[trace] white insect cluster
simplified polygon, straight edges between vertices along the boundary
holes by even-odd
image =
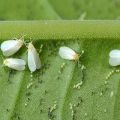
[[[7,57],[13,55],[24,45],[24,41],[21,39],[18,39],[14,40],[10,40],[4,41],[1,45],[1,50],[3,53],[3,55]],[[36,50],[32,43],[29,43],[28,46],[28,66],[31,72],[33,72],[37,70],[35,69],[40,69],[41,65],[41,64],[40,60],[39,55]],[[12,69],[20,71],[24,70],[25,68],[26,63],[25,60],[20,59],[16,58],[6,58],[3,62],[4,65]]]
[[[120,50],[112,50],[111,52],[110,50],[109,57],[109,64],[112,66],[116,66],[120,65]]]
[[[71,60],[79,60],[79,56],[80,58],[79,53],[78,55],[75,51],[68,47],[62,46],[64,47],[60,47],[59,52],[60,57],[64,59]]]

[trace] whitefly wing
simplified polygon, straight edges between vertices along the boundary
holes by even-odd
[[[23,44],[23,41],[21,40],[6,40],[8,41],[4,41],[1,45],[1,49],[3,53],[4,56],[9,56],[14,54],[20,49]]]
[[[120,65],[120,50],[112,50],[111,52],[110,50],[109,57],[109,64],[112,66],[116,66]]]
[[[26,62],[24,60],[20,59],[13,58],[9,58],[5,60],[4,59],[4,64],[10,68],[20,71],[25,69]]]
[[[75,59],[76,53],[75,51],[68,47],[62,46],[64,47],[60,47],[59,52],[60,57],[64,59],[73,60]]]
[[[33,47],[32,43],[29,43],[28,48],[28,66],[31,72],[34,72],[35,70],[40,68],[41,64],[40,60],[39,55],[36,50],[34,46]]]
[[[28,49],[28,66],[31,72],[34,72],[36,69],[36,65],[34,60],[34,56],[31,50]]]

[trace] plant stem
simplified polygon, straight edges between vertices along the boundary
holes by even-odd
[[[76,20],[54,20],[51,20],[47,21],[1,21],[0,24],[0,39],[6,40],[4,39],[10,39],[15,37],[19,37],[22,35],[26,35],[25,37],[26,39],[31,38],[32,38],[32,40],[40,39],[47,40],[52,39],[56,40],[58,39],[62,40],[71,39],[78,39],[83,38],[87,39],[102,38],[116,39],[120,39],[120,21],[118,20],[106,20],[104,21],[100,20],[98,21],[92,20],[93,21],[89,20],[82,21]]]

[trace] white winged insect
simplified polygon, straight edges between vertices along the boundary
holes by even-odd
[[[39,55],[36,50],[32,43],[29,43],[28,46],[28,66],[31,72],[31,73],[35,71],[36,69],[40,69],[41,65],[41,61],[40,60]]]
[[[4,56],[10,56],[14,54],[21,48],[24,43],[24,39],[23,41],[22,36],[20,39],[12,40],[7,40],[1,43],[1,49],[3,53]]]
[[[111,52],[110,50],[109,57],[109,64],[112,66],[116,66],[120,65],[120,50],[112,50]]]
[[[78,69],[79,67],[82,75],[81,79],[82,78],[81,82],[77,84],[78,87],[74,87],[76,88],[80,87],[82,84],[84,80],[84,69],[85,71],[86,67],[80,63],[79,59],[84,53],[83,49],[81,52],[81,54],[76,53],[75,51],[68,47],[64,46],[63,46],[59,48],[59,54],[61,58],[68,60],[73,60],[77,62],[78,64]],[[75,85],[75,86],[76,86],[76,85]]]
[[[26,62],[24,60],[15,58],[8,58],[4,60],[3,64],[8,67],[12,69],[14,69],[20,71],[24,70],[25,68]]]
[[[70,60],[74,60],[78,61],[80,56],[79,57],[79,53],[78,55],[75,51],[68,47],[64,46],[62,46],[61,48],[60,46],[59,53],[60,57],[64,59]]]

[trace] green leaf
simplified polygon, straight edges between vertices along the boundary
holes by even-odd
[[[87,20],[83,21],[79,20],[70,20],[72,21],[66,20],[48,20],[44,21],[6,21],[0,22],[0,35],[1,33],[0,39],[8,39],[14,37],[19,37],[24,35],[26,38],[27,39],[32,39],[32,41],[39,40],[37,39],[48,40],[53,39],[57,41],[58,40],[68,40],[69,42],[69,39],[74,40],[78,38],[79,39],[96,39],[100,38],[109,39],[120,39],[120,21],[118,20],[108,20],[104,21],[100,20],[95,21]]]
[[[45,21],[48,20],[75,19],[119,19],[119,12],[120,2],[117,0],[102,0],[98,1],[94,0],[91,1],[87,0],[41,0],[7,1],[1,0],[0,5],[0,20],[46,20],[44,21],[12,21],[0,22],[0,38],[1,42],[8,39],[25,35],[25,41],[33,41],[33,43],[40,54],[42,65],[41,69],[32,74],[31,74],[27,66],[24,72],[15,71],[3,66],[3,61],[4,57],[1,51],[0,63],[1,67],[0,76],[0,120],[70,120],[120,120],[119,110],[120,112],[120,91],[119,93],[120,86],[119,79],[120,73],[114,72],[107,81],[106,78],[110,72],[119,68],[120,67],[114,68],[109,66],[108,62],[110,50],[120,48],[119,42],[120,40],[120,21],[67,21]],[[68,46],[73,49],[79,54],[82,50],[86,51],[80,59],[80,64],[84,65],[87,69],[81,70],[78,63],[74,61],[70,61],[61,59],[58,52],[60,46]],[[12,57],[21,58],[27,60],[27,48],[24,47],[19,52]],[[73,87],[81,82],[83,79],[83,83],[78,90]]]
[[[66,19],[78,19],[82,14],[86,13],[85,19],[93,19],[91,20],[98,19],[98,20],[101,19],[107,20],[112,19],[118,19],[120,15],[119,13],[120,1],[118,0],[99,0],[101,1],[95,0],[50,0],[50,2],[53,7],[56,11],[61,17],[61,18]]]
[[[118,0],[99,0],[101,1],[95,0],[55,0],[29,0],[20,1],[12,0],[12,2],[8,0],[4,1],[5,0],[1,0],[0,3],[0,19],[3,20],[38,20],[43,19],[41,20],[56,19],[61,19],[59,18],[66,19],[79,19],[79,17],[85,13],[85,19],[93,19],[91,20],[98,19],[102,19],[106,20],[113,19],[119,19],[120,13],[119,15],[120,1]]]
[[[1,30],[0,34],[3,40],[15,35],[22,33],[26,34],[26,42],[31,35],[33,39],[34,37],[33,43],[38,50],[38,51],[42,50],[40,56],[42,63],[42,68],[34,73],[32,75],[28,69],[22,72],[11,70],[5,67],[2,67],[2,63],[3,57],[1,56],[1,67],[0,89],[1,95],[0,100],[2,104],[0,106],[0,112],[1,120],[17,120],[21,119],[25,120],[54,119],[60,120],[67,119],[73,120],[74,119],[99,119],[99,118],[103,120],[107,119],[111,120],[119,118],[119,74],[115,73],[108,79],[105,79],[108,75],[114,68],[110,67],[108,63],[108,54],[111,49],[119,49],[119,39],[120,35],[119,30],[119,21],[114,22],[114,21],[62,21],[49,21],[41,22],[43,21],[26,22],[22,22],[1,22],[0,26]],[[84,55],[80,58],[80,64],[84,65],[87,68],[83,71],[75,61],[70,61],[61,59],[58,52],[60,46],[68,46],[73,49],[79,54],[83,49],[85,51]],[[20,50],[14,57],[18,57],[27,60],[27,53],[24,45],[24,49]],[[82,80],[84,84],[75,90],[74,86],[80,83]],[[95,33],[91,34],[95,27],[96,29]],[[89,30],[90,25],[94,27]],[[70,34],[72,40],[68,39]],[[51,34],[52,31],[54,34],[54,38]],[[43,31],[39,32],[41,27]],[[15,28],[17,28],[15,32],[13,32]],[[85,31],[87,32],[90,34],[85,34]],[[53,37],[53,41],[49,39]],[[112,33],[112,27],[114,31]],[[110,31],[106,31],[107,28]],[[40,27],[35,26],[39,25]],[[74,32],[71,30],[74,29]],[[50,109],[55,108],[52,110]],[[27,26],[27,28],[24,27]]]

